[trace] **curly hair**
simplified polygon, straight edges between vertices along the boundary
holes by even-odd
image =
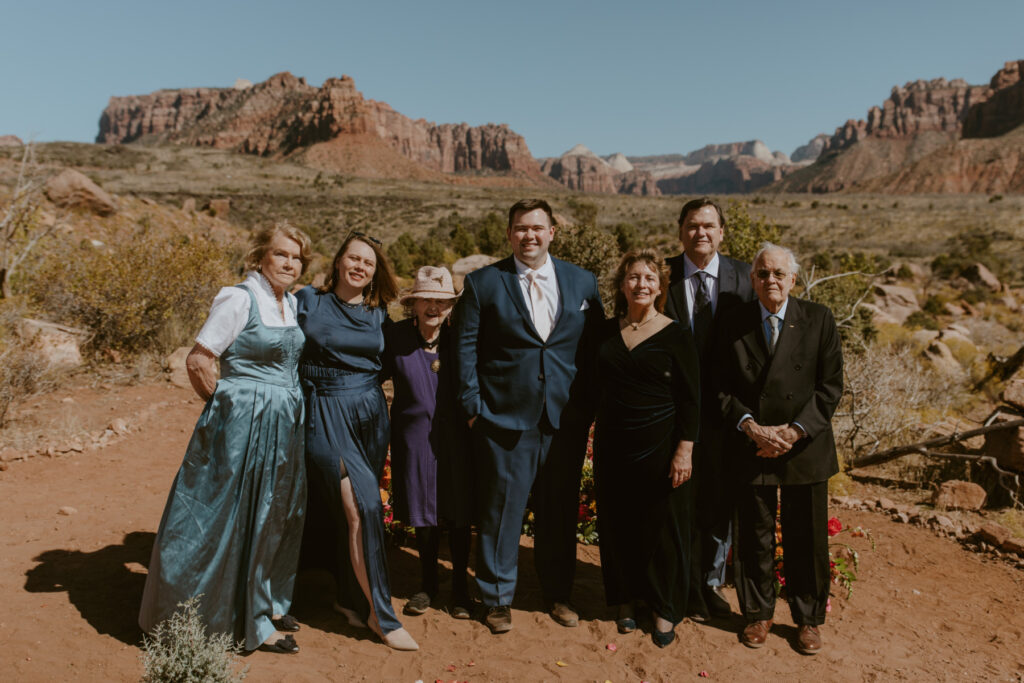
[[[625,296],[622,292],[622,286],[631,267],[637,263],[645,263],[652,271],[658,275],[660,291],[655,300],[655,309],[660,313],[664,311],[669,285],[669,275],[667,267],[664,261],[658,253],[652,249],[644,248],[637,250],[631,250],[624,255],[618,266],[614,275],[613,284],[615,293],[614,306],[614,312],[617,317],[625,316],[628,311],[628,306]]]
[[[266,254],[274,237],[280,234],[285,236],[297,243],[300,247],[300,260],[302,264],[302,271],[299,275],[304,274],[313,257],[310,238],[301,230],[293,226],[286,221],[280,221],[257,232],[251,239],[251,246],[245,257],[244,262],[245,270],[257,270]]]

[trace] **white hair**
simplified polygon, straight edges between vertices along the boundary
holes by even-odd
[[[764,255],[769,252],[782,252],[787,258],[789,263],[788,266],[791,274],[797,274],[799,270],[799,266],[794,253],[791,249],[765,241],[756,254],[752,262],[755,266],[762,257]]]

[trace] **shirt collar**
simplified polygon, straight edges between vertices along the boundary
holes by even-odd
[[[763,323],[766,321],[769,316],[774,315],[778,316],[781,320],[785,320],[785,316],[788,306],[789,296],[782,305],[778,313],[772,314],[758,301],[761,314],[761,319]]]
[[[706,268],[702,269],[711,277],[717,279],[719,275],[720,260],[717,251],[713,256],[711,261]],[[684,273],[684,277],[688,279],[700,270],[689,258],[684,251],[683,255]]]
[[[548,254],[544,263],[540,267],[536,269],[537,277],[542,279],[546,279],[554,276],[554,271],[552,259]],[[529,273],[534,271],[530,267],[523,263],[518,258],[513,257],[517,274],[521,278],[526,278]]]
[[[269,282],[263,274],[254,270],[247,273],[246,283],[250,285],[255,286],[255,290],[264,295],[269,299],[276,302],[277,299],[273,289]]]

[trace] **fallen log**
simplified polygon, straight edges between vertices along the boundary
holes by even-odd
[[[934,438],[917,443],[899,446],[846,462],[845,470],[884,463],[905,455],[916,453],[924,455],[935,455],[932,450],[936,448],[995,431],[1020,427],[1024,426],[1024,418],[989,425],[964,432],[954,432],[949,435]]]

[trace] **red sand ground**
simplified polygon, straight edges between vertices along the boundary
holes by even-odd
[[[620,636],[604,603],[597,548],[579,546],[576,594],[583,622],[575,630],[557,626],[542,610],[529,540],[522,541],[521,580],[510,634],[494,637],[478,622],[454,621],[441,608],[404,622],[423,649],[416,653],[393,652],[362,631],[353,630],[329,610],[329,580],[318,574],[300,574],[294,611],[304,627],[297,637],[303,652],[293,657],[257,652],[245,658],[253,681],[446,680],[546,680],[637,681],[698,680],[704,670],[710,680],[913,681],[1024,680],[1024,572],[970,553],[920,528],[897,524],[872,513],[842,512],[843,522],[872,529],[878,545],[873,553],[864,539],[853,539],[863,557],[852,600],[836,597],[823,633],[826,649],[815,657],[800,656],[789,643],[795,631],[783,604],[769,642],[762,650],[749,650],[738,643],[739,616],[706,627],[686,621],[677,628],[678,641],[660,651],[643,632]],[[141,672],[136,615],[153,537],[167,493],[201,404],[185,390],[162,384],[101,390],[75,389],[40,398],[26,410],[39,414],[71,411],[84,430],[100,429],[114,416],[133,421],[133,432],[100,450],[61,458],[34,457],[0,472],[0,518],[4,530],[0,552],[0,679],[18,681],[137,680]],[[417,587],[417,562],[411,549],[394,547],[390,557],[396,612]],[[61,506],[73,506],[78,512],[69,516],[57,514]]]

